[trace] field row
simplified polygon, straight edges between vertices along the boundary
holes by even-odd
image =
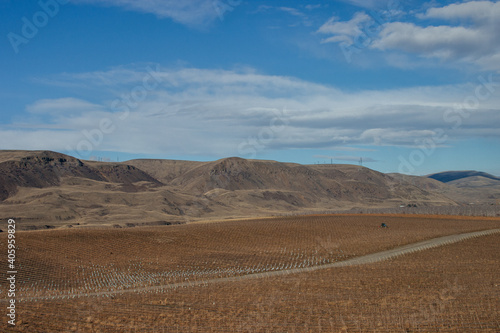
[[[40,297],[55,298],[67,295],[82,295],[164,285],[189,281],[197,281],[329,264],[365,254],[377,252],[430,238],[498,227],[500,223],[492,220],[453,220],[416,217],[358,216],[303,216],[284,218],[127,229],[57,230],[18,233],[18,283],[19,297]],[[380,223],[386,223],[390,228],[380,228]]]
[[[500,259],[499,254],[500,235],[496,234],[465,241],[369,265],[335,268],[311,272],[253,280],[246,280],[145,293],[128,293],[111,297],[94,297],[49,301],[23,302],[19,316],[22,320],[16,331],[43,332],[267,332],[274,331],[307,332],[498,332],[500,328],[499,310],[500,306]]]

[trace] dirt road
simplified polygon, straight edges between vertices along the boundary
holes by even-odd
[[[393,249],[353,258],[347,260],[334,263],[302,268],[272,271],[231,277],[217,278],[203,280],[189,281],[158,286],[142,287],[124,290],[80,293],[60,295],[61,296],[33,297],[19,298],[16,300],[23,301],[60,299],[69,299],[73,298],[103,296],[112,297],[116,295],[127,293],[152,292],[158,292],[171,289],[206,285],[216,283],[220,283],[253,279],[266,278],[313,271],[330,268],[351,266],[368,264],[383,261],[403,255],[451,244],[469,239],[497,233],[500,233],[500,229],[492,229],[487,230],[446,236],[427,240],[399,247]],[[7,299],[0,299],[0,302],[7,302]]]

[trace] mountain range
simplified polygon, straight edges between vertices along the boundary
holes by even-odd
[[[448,171],[446,172],[442,172],[429,175],[427,177],[446,183],[454,182],[459,180],[466,179],[470,180],[472,177],[479,178],[489,179],[495,181],[500,181],[500,178],[484,172],[472,171]]]
[[[306,165],[259,160],[250,160],[234,157],[208,162],[140,159],[117,163],[85,161],[63,154],[49,151],[0,151],[0,219],[15,217],[26,228],[53,227],[112,226],[119,227],[136,225],[181,223],[205,219],[220,219],[346,210],[357,208],[390,208],[410,205],[423,207],[444,206],[456,206],[469,201],[494,202],[500,198],[500,178],[480,172],[448,172],[422,177],[381,173],[362,166],[340,164]]]

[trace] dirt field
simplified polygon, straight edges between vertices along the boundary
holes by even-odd
[[[38,332],[257,332],[277,331],[296,332],[498,332],[500,328],[500,234],[485,236],[403,256],[383,262],[351,267],[336,267],[310,272],[263,278],[203,284],[206,280],[329,264],[437,237],[490,229],[500,228],[500,220],[427,216],[310,216],[127,229],[59,230],[18,232],[18,315],[16,328],[7,331]],[[185,283],[181,288],[160,288],[175,283]],[[2,234],[0,247],[6,248],[6,237]],[[382,222],[390,226],[387,230],[379,227]],[[97,293],[107,296],[88,296]]]

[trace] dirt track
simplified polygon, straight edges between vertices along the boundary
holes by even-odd
[[[455,243],[469,239],[493,234],[500,233],[500,229],[491,229],[487,230],[446,236],[431,239],[383,251],[329,264],[319,265],[310,267],[280,270],[230,277],[216,278],[204,280],[180,282],[158,286],[133,288],[125,290],[96,292],[68,294],[59,296],[41,297],[34,297],[18,298],[19,301],[47,300],[56,299],[66,299],[97,296],[110,296],[120,294],[136,292],[149,292],[194,286],[245,280],[279,276],[319,270],[330,268],[361,265],[384,261],[399,256]],[[0,302],[6,302],[7,300],[1,298]]]

